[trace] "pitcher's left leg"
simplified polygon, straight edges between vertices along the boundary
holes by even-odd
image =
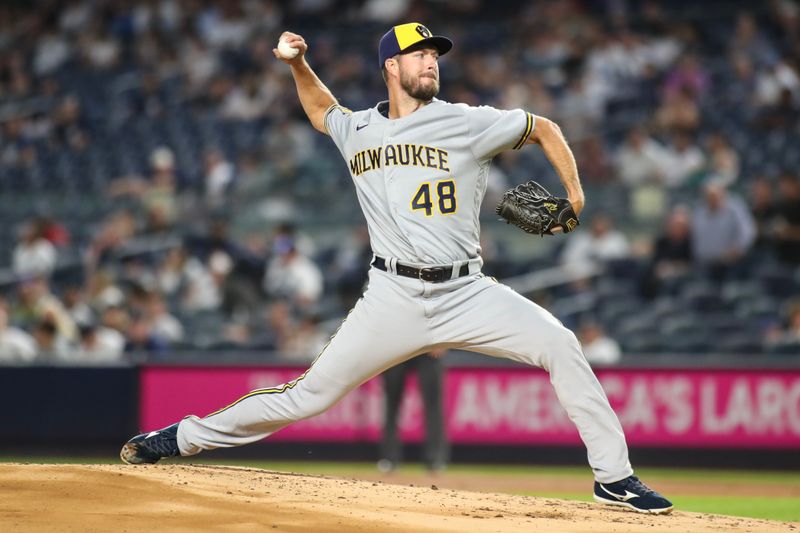
[[[628,457],[628,450],[622,428],[601,386],[585,358],[577,338],[549,312],[505,286],[489,278],[482,278],[452,294],[447,303],[440,310],[437,342],[457,342],[459,347],[540,367],[548,371],[558,399],[577,428],[588,452],[588,460],[598,482],[616,482],[633,474]]]

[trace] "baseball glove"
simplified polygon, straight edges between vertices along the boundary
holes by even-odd
[[[553,196],[542,186],[531,179],[505,192],[496,209],[496,213],[509,223],[517,226],[527,233],[543,236],[545,234],[552,235],[555,228],[560,227],[563,232],[567,233],[575,229],[579,224],[578,218],[569,200]]]

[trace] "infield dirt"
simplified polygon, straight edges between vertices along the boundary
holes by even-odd
[[[150,466],[2,464],[0,470],[0,532],[112,532],[159,531],[176,532],[237,531],[398,533],[403,532],[516,532],[535,531],[558,532],[747,532],[800,531],[797,524],[678,511],[666,516],[649,516],[589,503],[439,488],[434,484],[414,486],[391,483],[295,474],[240,467],[171,464]]]

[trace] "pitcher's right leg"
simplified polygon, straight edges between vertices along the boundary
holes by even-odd
[[[203,450],[243,445],[262,439],[295,421],[310,417],[325,411],[355,387],[386,369],[424,351],[428,342],[427,326],[422,308],[403,285],[396,283],[389,275],[372,269],[370,273],[370,286],[318,357],[307,371],[294,380],[272,388],[254,390],[227,406],[205,417],[189,416],[180,421],[175,440],[181,456],[195,455]],[[148,445],[146,438],[135,443],[145,453]],[[134,461],[123,458],[126,462],[137,462],[135,455],[129,451],[126,455]],[[141,435],[128,442],[127,446],[145,435]]]

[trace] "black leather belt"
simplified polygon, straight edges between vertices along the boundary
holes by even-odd
[[[396,274],[406,277],[423,280],[424,281],[438,283],[452,279],[453,266],[442,266],[418,268],[402,264],[398,262],[395,266]],[[383,271],[388,271],[385,258],[376,256],[371,265]],[[459,268],[458,277],[469,276],[469,264],[467,262]]]

